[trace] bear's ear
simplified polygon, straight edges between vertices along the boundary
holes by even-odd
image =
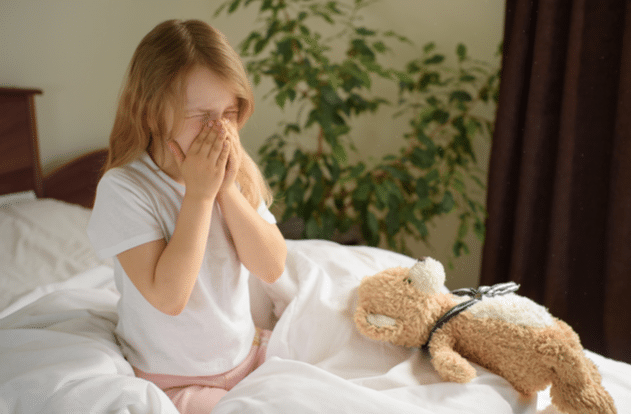
[[[424,293],[431,294],[436,294],[440,292],[445,282],[445,273],[443,265],[438,261],[432,258],[427,257],[419,260],[409,271],[409,277],[412,285],[417,289]]]

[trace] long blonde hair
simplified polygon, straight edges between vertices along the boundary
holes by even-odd
[[[237,123],[240,130],[254,110],[254,96],[240,58],[221,33],[204,22],[197,20],[168,20],[158,25],[143,38],[134,53],[120,94],[117,111],[109,142],[109,153],[105,170],[126,164],[136,159],[149,148],[153,139],[164,139],[172,134],[181,125],[183,118],[185,77],[194,66],[206,67],[231,85],[238,100],[239,111]],[[255,209],[262,200],[268,205],[272,203],[272,194],[258,167],[242,147],[242,161],[236,179],[244,196]],[[174,117],[170,131],[165,115],[168,108],[173,109]]]

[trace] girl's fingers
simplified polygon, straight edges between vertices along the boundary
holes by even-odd
[[[213,129],[215,132],[215,134],[209,134],[205,142],[206,144],[210,146],[209,150],[207,154],[208,157],[212,156],[214,150],[216,158],[221,151],[224,144],[224,142],[228,142],[228,141],[225,129],[221,125],[216,123]]]
[[[223,140],[219,149],[217,152],[214,145],[210,161],[213,162],[213,155],[217,156],[215,163],[217,171],[221,178],[224,175],[227,164],[229,161],[230,146],[227,140]]]
[[[231,139],[227,142],[229,142],[229,161],[227,164],[227,170],[232,169],[234,165],[234,161],[236,160],[237,154],[237,145],[235,139]]]
[[[212,163],[213,161],[217,162],[223,151],[225,147],[227,147],[228,142],[225,135],[219,134],[216,135],[214,140],[208,139],[205,141],[205,145],[208,145],[209,147],[208,153],[206,154]]]
[[[230,146],[226,140],[224,140],[221,151],[219,155],[217,163],[218,167],[220,167],[224,168],[228,161],[230,150]]]
[[[214,121],[210,121],[209,123],[205,124],[200,132],[197,136],[193,141],[190,147],[189,151],[193,151],[194,155],[200,152],[205,141],[209,139],[209,136],[213,128]]]
[[[175,141],[171,140],[167,142],[167,146],[174,156],[176,163],[180,168],[185,158],[185,155],[179,144]]]

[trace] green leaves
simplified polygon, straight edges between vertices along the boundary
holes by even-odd
[[[281,221],[298,216],[305,222],[304,238],[328,238],[356,226],[368,245],[383,245],[408,254],[406,241],[411,239],[427,241],[430,223],[445,215],[458,215],[459,225],[454,237],[453,254],[458,256],[469,252],[466,239],[472,233],[481,241],[485,236],[485,209],[480,197],[485,188],[485,177],[476,166],[474,142],[489,140],[493,133],[494,122],[479,115],[481,105],[496,110],[500,68],[470,58],[465,44],[458,44],[454,50],[457,59],[448,59],[433,42],[425,43],[418,57],[400,67],[393,67],[389,55],[399,47],[413,45],[410,40],[390,30],[382,31],[361,24],[363,9],[376,0],[331,1],[313,0],[226,0],[214,14],[234,14],[249,6],[258,7],[257,25],[240,44],[240,52],[255,86],[265,78],[272,87],[267,95],[280,109],[297,108],[298,118],[281,122],[278,132],[269,137],[259,151],[262,169],[282,206]],[[368,114],[379,112],[385,105],[396,106],[398,116],[405,117],[411,129],[404,134],[405,144],[370,165],[354,147],[352,124]],[[384,79],[392,89],[380,95],[371,91],[376,77]]]
[[[455,205],[455,201],[450,191],[445,191],[443,195],[443,197],[440,203],[441,214],[442,213],[447,213],[451,212]]]
[[[411,162],[417,167],[421,169],[427,169],[433,166],[435,162],[436,151],[432,149],[423,150],[422,148],[418,147],[414,147],[410,156]]]
[[[458,101],[463,103],[466,102],[471,102],[473,99],[471,95],[466,91],[461,90],[451,91],[449,98],[449,102]]]
[[[456,51],[459,61],[460,62],[462,62],[466,60],[467,58],[467,49],[465,45],[463,44],[458,44]]]

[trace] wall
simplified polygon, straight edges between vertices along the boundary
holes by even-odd
[[[239,16],[212,18],[219,1],[185,0],[108,0],[1,0],[0,5],[0,86],[11,86],[40,88],[45,92],[36,98],[40,150],[43,169],[46,173],[77,155],[106,145],[121,81],[134,49],[142,37],[158,23],[169,18],[198,18],[209,22],[223,32],[234,45],[244,38],[254,23],[256,10],[252,6]],[[466,42],[471,56],[483,59],[492,59],[502,36],[504,0],[385,0],[368,8],[367,26],[394,28],[420,45],[434,40],[444,52],[451,54],[458,42]],[[253,154],[278,123],[279,112],[270,102],[261,101],[267,89],[261,87],[255,91],[257,101],[255,114],[241,133],[246,150]],[[402,127],[388,116],[362,124],[358,145],[369,156],[377,155],[392,144],[393,136],[399,136]],[[480,258],[480,243],[475,243],[472,255],[455,261],[449,284],[455,286],[477,283]],[[432,240],[432,251],[425,246],[415,246],[415,253],[447,260],[454,223],[437,223],[438,234]],[[415,50],[401,50],[393,59],[405,62],[412,58]],[[486,168],[486,148],[480,148],[482,166]]]

